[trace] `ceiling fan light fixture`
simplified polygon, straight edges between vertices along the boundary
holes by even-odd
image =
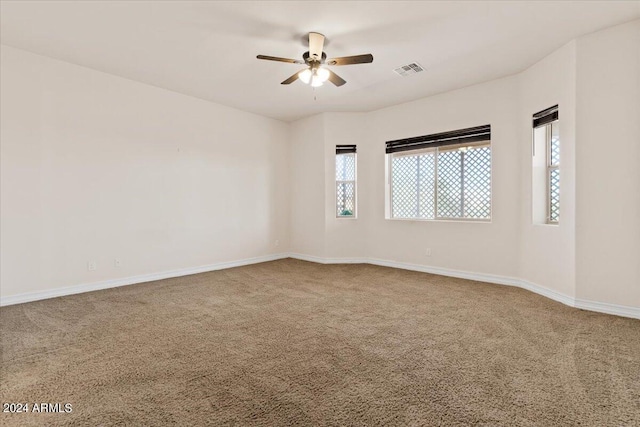
[[[312,73],[310,69],[305,69],[298,74],[299,79],[306,84],[309,84],[311,81],[312,77]]]
[[[313,87],[319,87],[323,85],[323,83],[327,81],[330,75],[330,71],[324,68],[319,67],[317,68],[309,68],[302,71],[298,73],[298,77],[304,84],[309,84]]]
[[[328,69],[324,68],[318,68],[316,71],[316,78],[323,82],[323,83],[327,81],[330,75],[330,73]]]

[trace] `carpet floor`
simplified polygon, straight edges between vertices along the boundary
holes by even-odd
[[[574,309],[521,289],[370,265],[323,265],[289,259],[0,308],[2,351],[1,402],[72,404],[71,413],[1,413],[0,425],[105,425],[269,425],[414,425],[625,426],[640,425],[640,321]]]

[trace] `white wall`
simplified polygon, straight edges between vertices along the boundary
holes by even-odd
[[[324,135],[325,189],[325,244],[327,256],[339,258],[357,258],[365,256],[368,242],[366,231],[366,223],[371,217],[375,216],[375,212],[368,207],[371,194],[369,190],[374,187],[367,185],[361,185],[357,187],[357,195],[356,218],[336,218],[335,149],[336,145],[349,145],[366,139],[367,132],[366,113],[328,113],[322,115],[324,126]],[[367,158],[368,154],[367,150],[361,150],[359,145],[357,156],[357,171],[358,179],[368,182],[366,178],[371,172]]]
[[[370,113],[329,113],[313,117],[324,122],[325,140],[305,141],[318,147],[313,156],[305,157],[302,161],[305,170],[310,170],[309,160],[315,162],[315,168],[325,165],[325,191],[304,192],[305,197],[325,198],[325,233],[306,234],[305,244],[315,239],[325,239],[325,258],[370,258],[431,266],[442,268],[513,277],[518,274],[518,188],[519,176],[517,118],[517,100],[513,95],[517,90],[518,79],[510,77]],[[491,223],[442,221],[385,220],[385,141],[407,137],[475,126],[492,124],[493,168],[492,172],[493,214]],[[335,144],[354,144],[358,145],[358,219],[335,219]],[[293,252],[308,253],[294,241],[292,245]],[[310,203],[298,200],[293,193],[293,206]],[[317,156],[320,147],[324,147],[324,156]],[[425,256],[426,248],[431,248],[432,256]],[[293,165],[298,161],[294,154]]]
[[[640,20],[618,26],[580,38],[577,43],[577,173],[577,295],[583,299],[640,307]]]
[[[290,170],[291,192],[290,206],[291,230],[291,246],[294,250],[308,255],[322,257],[326,256],[325,249],[325,230],[324,219],[325,204],[324,195],[325,191],[324,138],[324,125],[322,116],[314,116],[291,124],[291,160]]]
[[[557,50],[519,75],[519,111],[517,120],[519,131],[520,181],[521,206],[519,222],[520,246],[519,272],[518,277],[536,285],[556,291],[570,297],[575,297],[575,123],[575,91],[576,57],[575,42],[571,42]],[[560,219],[558,225],[538,224],[532,216],[532,162],[531,158],[532,142],[532,118],[533,114],[557,104],[559,108],[559,117],[561,161],[560,172]]]
[[[305,245],[324,247],[324,260],[350,260],[391,261],[438,271],[465,272],[500,278],[577,306],[636,316],[640,305],[640,98],[639,20],[573,40],[528,69],[517,75],[368,113],[325,113],[308,120],[324,123],[324,139],[303,137],[308,155],[303,160],[304,169],[317,171],[324,166],[324,190],[318,182],[292,195],[292,206],[303,203],[296,194],[304,194],[306,205],[324,203],[325,229],[305,234]],[[492,124],[492,168],[493,213],[491,223],[385,220],[385,141],[479,125]],[[532,169],[531,150],[533,113],[559,104],[561,149],[561,218],[558,226],[535,224],[532,217]],[[334,146],[345,143],[358,145],[358,220],[336,219],[334,209]],[[297,241],[292,244],[292,252],[317,256],[319,252],[309,253]],[[603,142],[616,149],[603,153]],[[432,256],[425,256],[425,248],[431,248]],[[295,167],[299,159],[294,153],[292,163]]]
[[[518,187],[520,166],[518,162],[517,99],[512,95],[518,91],[518,80],[511,77],[371,113],[328,113],[292,123],[292,252],[306,255],[337,259],[372,258],[512,277],[518,275]],[[385,197],[385,163],[384,144],[387,140],[474,126],[491,123],[493,136],[493,217],[490,223],[388,220],[384,219]],[[335,218],[335,145],[358,144],[358,211],[355,219]],[[425,256],[425,248],[431,248],[432,256]]]
[[[2,46],[1,67],[1,289],[2,297],[152,273],[262,256],[288,250],[289,222],[289,141],[287,124],[5,46]],[[88,260],[97,260],[97,271],[87,271]],[[114,268],[114,258],[122,259],[123,267]]]
[[[369,118],[369,133],[362,147],[369,155],[370,167],[374,172],[359,187],[369,187],[373,197],[372,209],[374,213],[368,223],[369,257],[474,272],[510,276],[516,275],[517,256],[518,162],[518,140],[516,130],[517,104],[512,95],[517,89],[517,79],[510,77],[373,112]],[[488,223],[449,221],[429,221],[389,220],[384,218],[385,206],[385,141],[483,125],[490,124],[492,133],[492,220]],[[432,256],[425,256],[425,250],[431,248]]]

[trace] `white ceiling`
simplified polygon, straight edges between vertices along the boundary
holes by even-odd
[[[288,121],[324,111],[369,111],[516,73],[528,67],[565,43],[578,36],[640,17],[640,1],[550,2],[519,1],[513,2],[467,2],[371,1],[367,2],[265,1],[226,2],[202,1],[1,1],[1,43],[266,116]],[[339,88],[329,84],[314,90],[300,81],[285,87],[279,83],[300,69],[300,65],[256,60],[257,54],[299,58],[306,49],[303,38],[311,30],[327,35],[325,50],[330,57],[372,53],[375,59],[372,64],[332,68],[349,83]],[[415,61],[426,67],[426,72],[406,77],[393,74],[393,68]]]

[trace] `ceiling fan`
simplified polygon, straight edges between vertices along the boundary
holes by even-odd
[[[309,50],[303,54],[303,60],[299,60],[263,55],[257,55],[258,59],[291,63],[298,64],[305,64],[307,67],[280,83],[286,85],[290,84],[299,79],[313,87],[318,87],[328,80],[336,86],[342,86],[347,82],[325,66],[335,66],[349,65],[373,62],[373,56],[369,54],[333,58],[327,59],[326,53],[323,50],[325,36],[319,33],[313,32],[309,32]]]

